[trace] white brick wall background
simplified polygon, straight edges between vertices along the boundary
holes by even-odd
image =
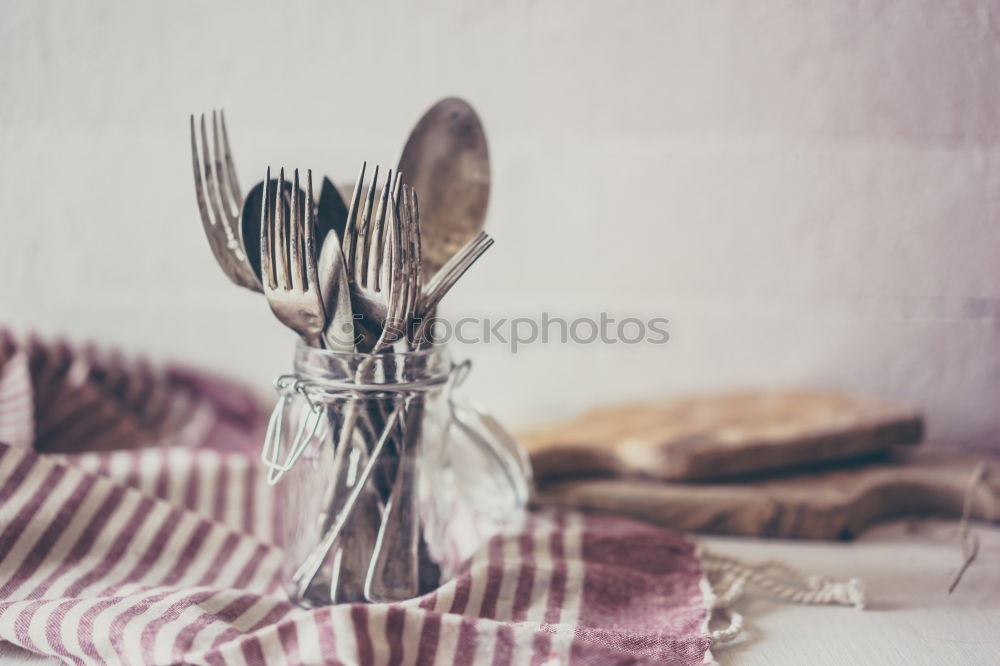
[[[898,398],[926,407],[933,442],[1000,447],[1000,2],[875,1],[871,2],[533,1],[365,3],[48,2],[5,0],[0,8],[0,320],[18,328],[118,344],[153,356],[197,362],[244,377],[266,390],[272,377],[288,369],[293,335],[274,320],[262,298],[231,286],[215,266],[201,232],[191,182],[186,116],[194,111],[225,107],[243,189],[261,179],[266,164],[310,167],[350,183],[361,159],[392,164],[414,120],[436,99],[453,93],[470,99],[484,118],[492,149],[494,187],[487,227],[498,243],[448,299],[445,315],[532,316],[545,309],[557,315],[667,316],[673,338],[667,346],[534,345],[513,356],[501,344],[455,348],[477,362],[471,389],[516,427],[569,413],[595,402],[767,384],[821,384]]]

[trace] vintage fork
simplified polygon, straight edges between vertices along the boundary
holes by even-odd
[[[403,239],[401,235],[392,235],[392,226],[399,218],[389,220],[390,192],[401,188],[401,179],[397,176],[394,183],[392,171],[388,171],[381,192],[377,195],[379,167],[375,166],[359,218],[358,214],[361,201],[359,194],[363,190],[366,164],[362,164],[347,220],[344,235],[344,252],[349,280],[352,287],[352,305],[363,339],[359,350],[377,354],[401,337],[400,322],[406,311],[405,276],[402,263]],[[403,301],[393,301],[393,297],[402,297]],[[394,303],[397,309],[390,311],[390,305]],[[392,288],[401,292],[393,295]]]
[[[217,262],[224,272],[235,284],[258,292],[262,291],[262,287],[248,260],[239,225],[243,199],[239,187],[233,162],[223,113],[212,111],[212,149],[207,138],[205,113],[200,116],[201,149],[199,153],[194,114],[190,115],[190,133],[193,169],[197,201],[206,237]]]
[[[391,601],[416,597],[420,591],[420,573],[418,569],[419,525],[416,468],[405,461],[406,455],[415,458],[420,456],[420,424],[423,413],[422,396],[416,395],[410,400],[403,411],[403,431],[398,443],[399,463],[390,497],[386,505],[369,571],[365,583],[365,597],[372,602]],[[419,288],[408,295],[407,322],[412,322],[419,312],[425,315],[413,332],[412,348],[419,349],[425,341],[427,323],[434,308],[465,272],[494,242],[483,232],[467,244],[446,263],[427,287],[425,294]],[[419,241],[413,238],[413,233],[419,233],[419,210],[416,194],[403,189],[404,204],[401,209],[404,230],[409,232],[408,252],[403,258],[417,263],[411,284],[421,282]],[[490,454],[497,456],[490,445],[485,443]],[[393,210],[399,210],[393,199]]]
[[[397,470],[392,492],[386,507],[365,585],[366,600],[373,602],[392,601],[416,597],[421,591],[422,578],[418,563],[419,523],[416,466],[403,462],[407,455],[415,459],[421,456],[420,428],[423,415],[423,395],[415,395],[404,410],[403,432],[399,444],[400,465]],[[408,341],[412,350],[419,350],[428,340],[428,326],[437,305],[458,280],[494,242],[482,232],[455,254],[438,272],[425,291],[417,291],[408,314],[412,336]],[[505,465],[506,456],[465,424],[453,407],[452,415],[457,426],[472,435],[473,440],[492,458]],[[415,194],[406,207],[411,217],[411,228],[419,228],[419,215]],[[450,381],[461,381],[456,375]],[[421,262],[417,254],[418,267]]]
[[[270,188],[266,188],[261,223],[261,257],[263,290],[272,311],[280,321],[300,335],[307,345],[321,347],[321,335],[325,326],[326,316],[323,296],[320,289],[316,263],[317,253],[315,238],[316,228],[316,211],[313,197],[311,169],[307,173],[307,186],[306,201],[302,202],[300,196],[292,195],[290,205],[286,208],[282,197],[273,196]],[[294,169],[292,193],[299,193],[299,171]],[[280,172],[278,192],[285,193],[285,177],[283,167]],[[270,182],[270,168],[268,168],[266,182]]]
[[[288,194],[291,204],[285,205],[285,169],[281,169],[277,189],[266,188],[261,213],[261,262],[264,294],[272,311],[280,321],[299,335],[307,345],[318,347],[327,319],[317,271],[316,226],[311,169],[307,174],[308,191],[304,197],[293,194],[300,193],[298,169],[294,171],[292,192]],[[285,403],[281,402],[269,424],[263,457],[269,468],[268,481],[273,485],[294,464],[318,428],[324,411],[311,403],[311,418],[302,421],[285,461],[281,462],[282,436],[280,430]],[[266,182],[271,182],[269,167]]]
[[[388,442],[396,456],[380,468],[388,494],[381,516],[371,510],[371,497],[362,496],[359,519],[370,521],[373,516],[378,522],[363,527],[351,520],[343,538],[340,577],[331,583],[331,598],[338,601],[347,597],[342,581],[346,578],[350,584],[348,591],[357,597],[358,583],[363,585],[362,598],[369,601],[393,600],[415,596],[418,590],[417,547],[419,539],[415,472],[406,458],[419,446],[420,422],[423,412],[420,396],[408,396],[392,410],[383,409],[386,405],[379,404],[372,415],[361,411],[362,418],[374,416],[377,421],[395,429],[396,436]],[[419,228],[412,188],[402,187],[398,172],[394,183],[391,173],[386,178],[379,210],[373,217],[364,215],[359,229],[360,262],[356,253],[352,272],[356,291],[369,301],[370,312],[382,312],[383,304],[376,302],[387,279],[391,280],[390,299],[385,304],[385,320],[381,322],[381,332],[372,352],[377,353],[398,341],[405,340],[419,300],[421,283]],[[389,267],[391,277],[385,278],[385,266],[371,266],[372,256],[387,256],[377,246],[385,243],[398,243],[398,248],[387,253],[394,260]],[[356,548],[348,541],[360,536],[365,548]],[[402,412],[394,419],[387,419],[389,411]],[[360,571],[364,578],[358,582],[356,577]],[[377,524],[376,534],[368,531]],[[353,554],[349,567],[343,566]],[[389,217],[389,224],[385,224],[385,212]],[[364,257],[368,257],[368,267],[364,266]],[[388,192],[391,183],[396,193]],[[358,557],[363,551],[368,559]]]
[[[365,581],[364,594],[369,602],[393,601],[418,596],[420,589],[420,581],[418,561],[419,523],[416,468],[413,462],[420,454],[421,423],[424,411],[423,396],[419,394],[408,397],[402,409],[400,437],[394,442],[397,459],[391,491],[384,512]],[[419,234],[419,214],[415,191],[405,186],[398,201],[396,195],[390,195],[390,208],[401,237],[401,260],[406,273],[401,340],[406,338],[417,310],[421,294],[422,276]]]

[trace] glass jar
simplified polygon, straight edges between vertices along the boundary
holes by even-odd
[[[527,504],[531,482],[530,466],[521,447],[493,418],[461,398],[457,390],[470,367],[469,363],[453,364],[439,346],[419,351],[378,355],[332,352],[298,344],[292,374],[278,379],[279,397],[268,428],[263,453],[270,483],[277,485],[285,553],[284,584],[292,600],[306,607],[335,603],[401,601],[430,591],[452,577],[482,543],[497,532]]]

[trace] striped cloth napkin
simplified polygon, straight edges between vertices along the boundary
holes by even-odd
[[[10,356],[0,372],[0,433],[16,433],[22,441],[0,445],[0,641],[73,664],[649,664],[698,664],[711,662],[702,569],[693,540],[671,531],[623,519],[559,511],[534,512],[483,547],[458,577],[427,596],[399,604],[345,605],[306,611],[291,604],[280,588],[280,510],[257,462],[256,428],[244,427],[244,451],[233,444],[240,429],[232,424],[202,423],[203,441],[135,449],[42,455],[22,445],[38,424],[23,422],[27,373],[10,364]],[[198,388],[202,418],[231,419],[233,395]],[[225,451],[212,447],[212,432],[225,440]],[[198,373],[188,373],[186,386],[198,386]]]

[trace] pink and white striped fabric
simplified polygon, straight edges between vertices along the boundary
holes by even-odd
[[[698,664],[711,661],[701,566],[692,540],[670,531],[622,519],[556,511],[535,513],[483,547],[459,577],[427,596],[401,604],[335,606],[311,611],[290,605],[278,584],[282,554],[276,528],[280,513],[254,455],[234,449],[234,427],[208,427],[202,431],[220,433],[227,451],[204,445],[44,455],[18,445],[0,444],[0,641],[75,664],[590,664]],[[197,394],[208,403],[229,398],[202,390]],[[12,406],[18,398],[0,384],[0,394]],[[212,404],[207,414],[233,413]],[[246,447],[258,447],[247,428]]]

